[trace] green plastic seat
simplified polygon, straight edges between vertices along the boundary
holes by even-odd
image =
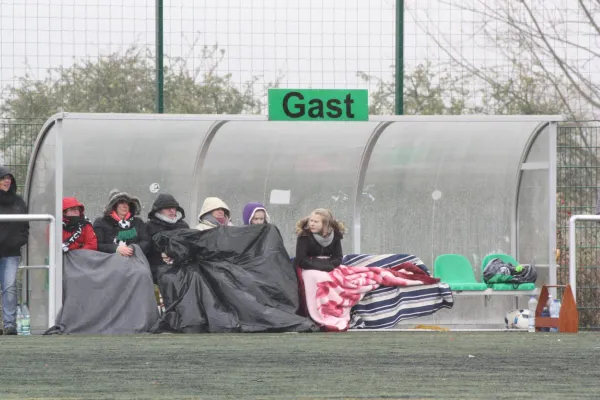
[[[535,283],[523,283],[519,284],[505,283],[495,283],[493,284],[488,284],[486,285],[494,290],[503,291],[507,291],[522,290],[524,291],[535,290]],[[481,278],[483,282],[483,272],[487,264],[494,258],[498,258],[504,262],[509,263],[515,266],[520,265],[511,255],[505,254],[490,254],[485,257],[482,262],[481,269]]]
[[[535,290],[536,286],[535,287],[535,283],[522,283],[518,284],[506,283],[496,283],[491,285],[491,288],[496,291],[509,291],[520,290],[524,291]]]
[[[436,257],[434,264],[434,277],[438,278],[443,282],[447,283],[453,291],[485,291],[487,287],[486,283],[477,282],[472,266],[468,259],[461,255],[457,254],[444,254]]]

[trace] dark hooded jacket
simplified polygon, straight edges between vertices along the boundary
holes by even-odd
[[[173,196],[169,194],[159,194],[152,207],[148,215],[147,229],[150,240],[156,234],[160,232],[181,229],[189,229],[188,224],[184,221],[185,213]],[[178,219],[176,222],[172,223],[160,218],[156,215],[159,211],[166,208],[176,208],[178,212]],[[160,252],[152,246],[148,254],[148,260],[151,266],[155,267],[157,266],[164,265]]]
[[[104,210],[104,216],[98,218],[93,222],[93,227],[97,237],[98,245],[98,251],[109,253],[115,253],[120,242],[126,245],[137,244],[147,256],[150,246],[150,240],[145,223],[137,216],[141,210],[141,204],[138,198],[124,192],[113,191],[110,195],[108,203]],[[117,204],[124,199],[129,204],[130,216],[127,220],[117,221],[111,214],[115,209]]]
[[[20,256],[20,248],[27,243],[29,234],[29,222],[15,222],[0,222],[0,258],[5,257]],[[0,177],[9,175],[12,180],[9,190],[6,192],[0,190],[0,214],[27,214],[28,212],[26,204],[22,198],[16,193],[17,189],[17,184],[13,174],[5,166],[0,166]]]

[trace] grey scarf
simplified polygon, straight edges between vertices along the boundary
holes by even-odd
[[[313,236],[318,243],[323,247],[328,247],[333,241],[335,235],[332,231],[328,236],[325,237],[319,234],[313,233]]]
[[[225,219],[225,223],[223,224],[217,221],[217,219],[210,214],[204,214],[200,220],[201,221],[203,220],[209,222],[214,225],[217,226],[224,225],[228,225],[230,221],[228,217],[226,215]]]
[[[178,210],[175,218],[170,218],[164,215],[159,212],[156,212],[155,215],[158,219],[171,224],[174,224],[179,221],[182,217],[182,213],[179,211]]]

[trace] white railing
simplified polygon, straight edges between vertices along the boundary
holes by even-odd
[[[50,221],[49,240],[49,248],[48,265],[24,266],[19,267],[24,269],[47,268],[49,272],[49,282],[48,287],[49,291],[48,314],[48,327],[52,327],[55,323],[57,311],[63,305],[56,302],[62,303],[62,293],[58,297],[56,293],[56,222],[54,216],[47,214],[0,214],[0,222],[19,221],[25,221],[29,222],[34,221]]]
[[[569,221],[569,283],[571,287],[575,300],[577,299],[576,292],[576,222],[580,220],[583,221],[600,221],[600,215],[573,215]]]

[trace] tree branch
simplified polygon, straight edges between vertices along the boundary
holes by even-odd
[[[579,3],[584,12],[588,18],[590,23],[596,30],[599,35],[600,33],[600,28],[587,8],[583,2],[583,0],[579,0]]]
[[[444,45],[434,36],[427,30],[419,20],[415,18],[416,25],[429,35],[430,39],[432,39],[442,52],[443,52],[454,62],[468,71],[473,75],[478,77],[493,86],[494,82],[486,76],[481,73],[478,69],[470,64],[466,63],[464,56],[460,52],[463,61],[459,60],[450,50],[447,50],[451,48],[446,37],[446,41],[448,46]]]
[[[524,37],[534,37],[541,39],[542,37],[538,32],[533,32],[529,29],[529,25],[522,21],[514,19],[506,9],[503,9],[504,13],[499,12],[480,0],[479,3],[486,9],[491,12],[488,12],[442,0],[439,0],[440,3],[459,8],[461,10],[471,12],[482,17],[491,19],[504,23],[518,31],[518,33]],[[588,52],[595,56],[600,57],[600,53],[590,48],[568,40],[568,36],[564,35],[559,35],[556,31],[555,27],[553,26],[556,35],[552,35],[544,34],[545,36],[554,41],[580,49]],[[496,38],[492,37],[493,41],[497,43],[498,42]],[[480,24],[486,25],[485,21]],[[576,23],[580,23],[580,21],[573,21]]]
[[[596,94],[600,88],[590,80],[583,75],[575,66],[567,64],[554,50],[554,48],[549,44],[549,40],[555,40],[559,42],[588,52],[592,55],[598,57],[600,54],[590,49],[562,38],[564,35],[559,35],[554,24],[552,27],[554,31],[555,35],[544,34],[531,9],[523,0],[518,0],[523,3],[525,9],[532,20],[537,30],[526,29],[531,27],[521,21],[515,19],[507,9],[503,7],[504,13],[501,13],[493,9],[484,1],[479,0],[479,4],[483,7],[483,11],[478,9],[459,5],[458,7],[463,10],[468,11],[486,18],[491,18],[506,24],[517,31],[511,35],[509,31],[506,36],[514,36],[514,39],[522,43],[524,38],[528,41],[535,43],[535,48],[532,47],[532,52],[536,53],[540,51],[546,54],[551,58],[555,60],[563,72],[582,96],[593,105],[597,106]],[[487,36],[496,43],[498,48],[503,49],[498,40],[504,39],[497,39],[497,31],[492,35],[487,32]],[[452,5],[451,2],[440,0],[441,3]],[[575,82],[574,75],[579,81],[579,83]],[[587,93],[583,88],[588,90],[592,93]],[[540,43],[536,43],[539,39]],[[549,73],[547,69],[544,70]]]
[[[542,36],[541,40],[543,41],[547,49],[551,54],[553,58],[558,64],[561,69],[569,80],[580,94],[582,96],[591,104],[600,109],[600,101],[597,101],[591,98],[588,94],[584,92],[573,78],[566,67],[563,59],[558,56],[548,41],[544,36],[541,28],[537,20],[529,6],[524,0],[519,0],[522,2],[537,30]]]

